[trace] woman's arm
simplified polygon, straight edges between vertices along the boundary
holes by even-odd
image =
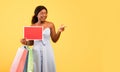
[[[51,32],[51,38],[53,42],[57,42],[60,36],[62,31],[64,31],[64,26],[61,26],[56,33],[55,28],[55,27],[53,23],[50,24]]]

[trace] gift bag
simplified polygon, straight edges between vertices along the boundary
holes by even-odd
[[[33,57],[32,48],[28,48],[29,52],[28,57],[28,62],[27,65],[28,63],[27,68],[27,72],[33,72]]]
[[[27,49],[24,49],[23,53],[19,62],[16,72],[23,72],[25,64],[28,51]]]
[[[22,72],[27,72],[28,63],[28,59],[29,51],[27,47],[25,47],[28,51],[25,63],[24,67],[24,71]]]
[[[23,72],[24,68],[24,66],[26,59],[28,50],[24,48],[26,46],[22,46],[18,48],[16,55],[12,63],[10,70],[10,72]]]

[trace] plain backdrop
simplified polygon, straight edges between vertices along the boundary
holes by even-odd
[[[118,0],[4,0],[0,1],[0,72],[9,72],[10,67],[13,60],[15,56],[17,50],[22,44],[20,43],[20,39],[23,38],[23,27],[25,26],[29,26],[31,25],[31,21],[34,11],[35,7],[39,5],[43,5],[47,7],[48,11],[48,16],[47,20],[52,22],[54,23],[56,27],[56,31],[57,31],[60,25],[63,24],[67,26],[67,27],[63,33],[62,33],[60,38],[58,42],[54,43],[51,41],[55,56],[56,66],[57,72],[120,72],[120,1]]]

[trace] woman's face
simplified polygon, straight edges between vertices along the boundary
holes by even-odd
[[[45,21],[47,17],[47,13],[45,9],[44,9],[40,11],[37,16],[38,18],[38,20],[43,21]]]

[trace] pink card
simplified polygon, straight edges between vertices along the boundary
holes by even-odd
[[[42,40],[42,33],[43,27],[41,26],[25,26],[24,29],[24,38],[30,40]]]

